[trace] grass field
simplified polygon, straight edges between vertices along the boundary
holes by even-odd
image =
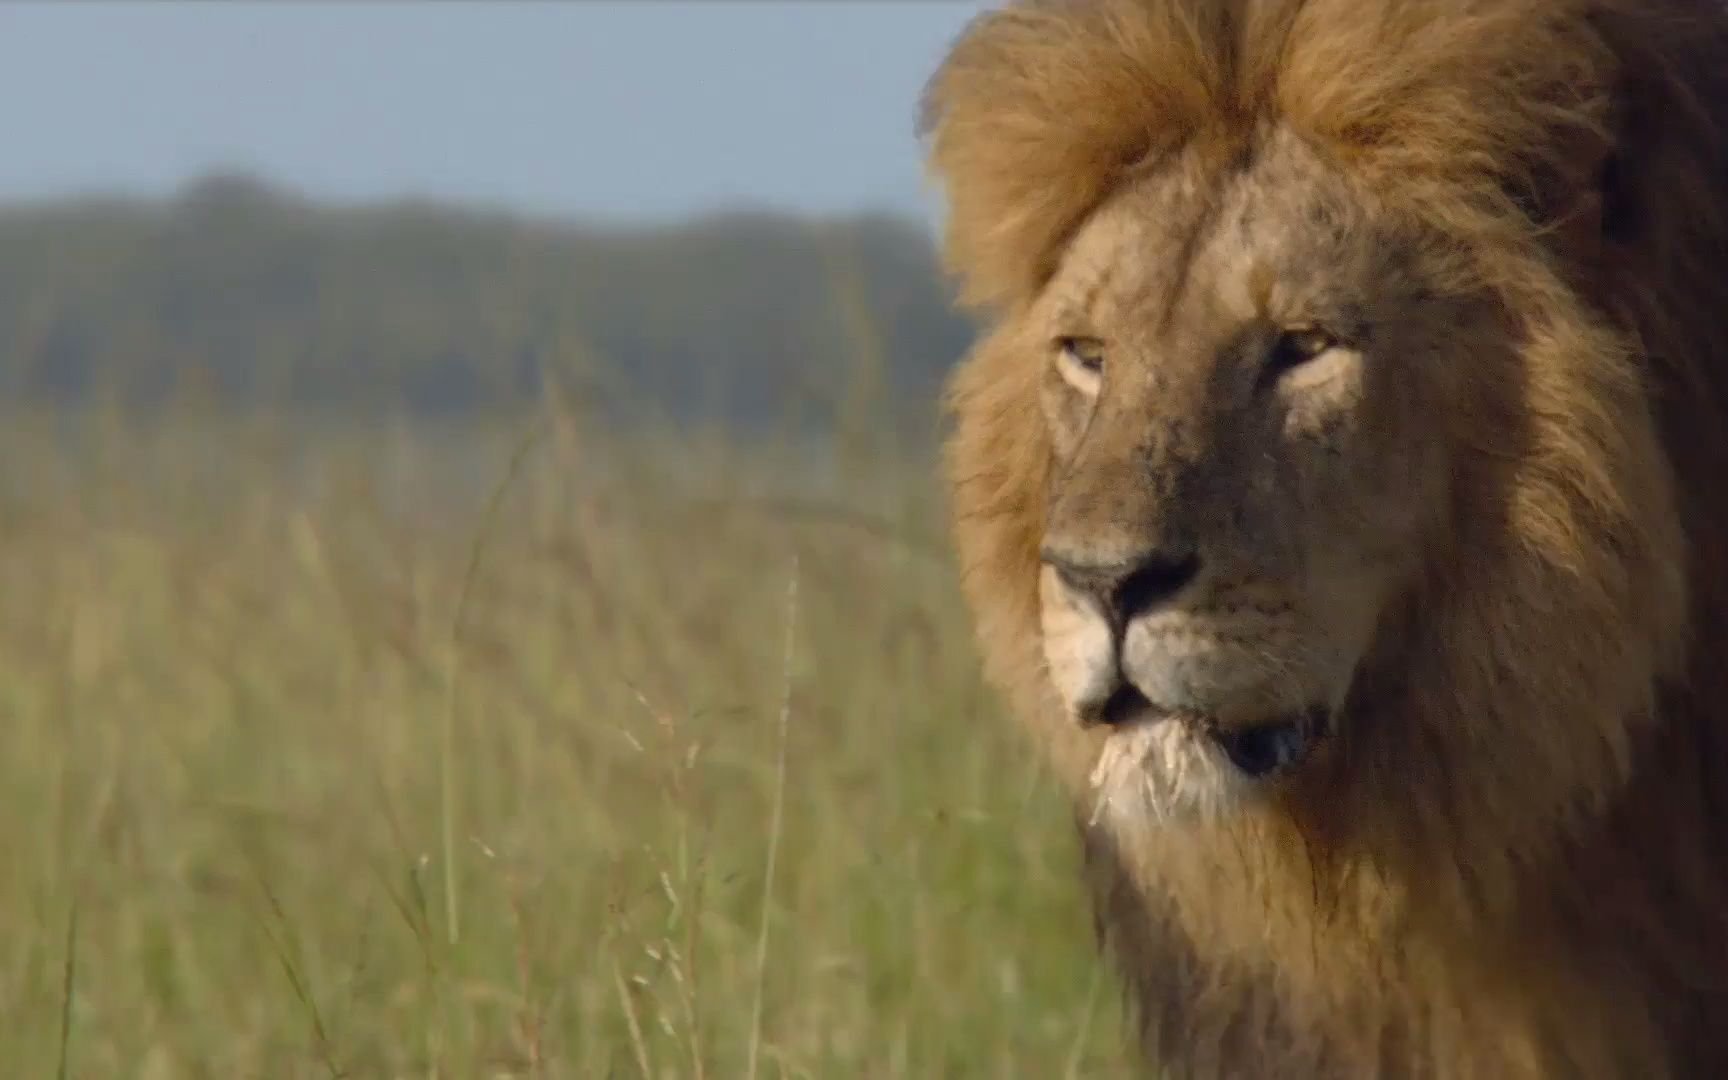
[[[1116,992],[1095,961],[1063,799],[980,681],[945,550],[929,460],[840,459],[839,481],[788,483],[803,455],[742,447],[700,432],[621,441],[552,415],[477,431],[287,433],[272,424],[194,416],[139,426],[96,415],[54,428],[39,418],[0,427],[0,1075],[99,1077],[1044,1077],[1126,1075]]]

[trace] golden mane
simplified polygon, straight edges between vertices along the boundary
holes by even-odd
[[[1412,600],[1408,686],[1385,692],[1425,740],[1426,757],[1370,748],[1350,764],[1365,779],[1339,802],[1129,851],[1108,836],[1085,835],[1101,927],[1124,969],[1151,1053],[1190,1070],[1573,1071],[1629,1075],[1728,1071],[1728,1050],[1711,1025],[1728,1004],[1728,780],[1728,498],[1715,495],[1728,466],[1728,10],[1711,0],[1027,0],[974,21],[931,81],[924,106],[931,162],[949,195],[943,247],[968,302],[996,319],[950,385],[956,427],[948,455],[955,538],[987,668],[1074,780],[1088,753],[1055,709],[1039,652],[1037,569],[1050,448],[1015,322],[1050,278],[1070,236],[1111,194],[1181,150],[1215,148],[1221,159],[1268,122],[1289,128],[1340,163],[1364,193],[1453,241],[1460,277],[1494,294],[1509,315],[1523,367],[1516,446],[1500,417],[1449,417],[1486,456],[1514,460],[1499,478],[1506,518],[1494,552],[1436,553],[1426,593]],[[1560,956],[1574,964],[1556,975],[1529,968]]]

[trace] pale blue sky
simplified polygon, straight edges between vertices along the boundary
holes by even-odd
[[[947,44],[985,0],[564,0],[560,2],[213,2],[0,1],[0,200],[104,190],[158,195],[215,166],[247,168],[314,195],[350,200],[417,194],[504,205],[539,213],[635,219],[662,218],[743,202],[815,212],[886,208],[929,214],[935,199],[924,185],[914,133],[917,93]]]

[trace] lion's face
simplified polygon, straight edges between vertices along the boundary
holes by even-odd
[[[1481,359],[1460,354],[1485,310],[1434,288],[1422,244],[1373,208],[1294,137],[1273,137],[1220,191],[1217,171],[1199,166],[1168,168],[1124,190],[1082,225],[1027,319],[1027,339],[1043,352],[1042,404],[1052,449],[1039,574],[1043,650],[1053,682],[1074,723],[1109,728],[1095,781],[1105,801],[1137,817],[1224,813],[1308,767],[1349,719],[1345,703],[1379,625],[1422,570],[1422,553],[1444,541],[1452,500],[1451,455],[1443,416],[1457,405],[1447,372]]]

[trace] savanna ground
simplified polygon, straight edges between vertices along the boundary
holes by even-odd
[[[1095,960],[1063,798],[980,681],[944,542],[929,457],[843,454],[830,478],[786,484],[808,455],[704,433],[605,435],[550,407],[544,414],[463,430],[358,427],[313,431],[194,412],[144,423],[97,411],[67,421],[15,416],[0,426],[0,1050],[4,1077],[293,1077],[692,1076],[1047,1077],[1125,1074],[1116,991]]]

